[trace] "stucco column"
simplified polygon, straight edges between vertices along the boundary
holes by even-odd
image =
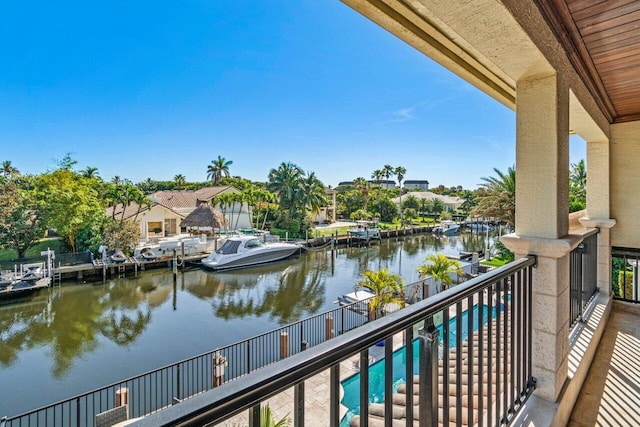
[[[600,294],[607,296],[611,295],[611,252],[610,229],[615,225],[616,221],[610,218],[610,147],[608,139],[601,141],[587,141],[587,218],[581,218],[580,222],[587,228],[599,228],[598,240],[597,279],[597,284]]]
[[[568,365],[569,293],[569,252],[580,243],[580,237],[568,235],[569,147],[569,88],[556,74],[530,77],[517,82],[516,111],[517,132],[516,149],[516,216],[515,233],[502,237],[503,243],[519,257],[530,254],[537,256],[538,264],[533,273],[533,346],[532,350],[533,374],[537,381],[536,395],[548,400],[556,401],[567,378]]]

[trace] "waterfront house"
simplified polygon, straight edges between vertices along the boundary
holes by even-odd
[[[403,188],[409,190],[417,190],[426,192],[429,188],[429,181],[425,180],[405,180],[403,183]]]
[[[322,206],[318,212],[313,215],[313,222],[319,224],[328,223],[332,223],[336,221],[336,199],[337,191],[329,187],[325,187],[325,193],[326,199],[330,204],[327,206]]]
[[[219,203],[216,199],[225,194],[240,194],[239,190],[230,186],[221,186],[219,187],[208,187],[194,191],[188,190],[168,190],[158,191],[149,195],[150,204],[140,206],[136,203],[132,203],[124,208],[124,219],[138,222],[140,226],[140,240],[145,241],[152,239],[172,236],[186,232],[186,228],[182,226],[182,221],[200,205],[206,203],[217,208],[224,216],[230,228],[251,228],[250,207],[244,203],[235,202],[229,205]],[[107,208],[106,215],[121,218],[123,205]]]
[[[368,180],[367,182],[372,185],[381,187],[389,190],[392,189],[396,188],[396,182],[392,180],[382,180],[378,181],[372,180]],[[338,186],[353,186],[355,182],[351,181],[343,181],[339,182]]]
[[[402,201],[405,202],[409,196],[414,196],[418,201],[425,200],[431,201],[434,200],[440,200],[444,205],[445,211],[455,213],[458,208],[463,204],[464,200],[458,197],[453,196],[441,195],[426,191],[412,191],[405,193],[402,197]],[[400,207],[400,197],[395,198],[391,201]]]

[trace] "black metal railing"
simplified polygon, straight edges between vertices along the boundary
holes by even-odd
[[[6,419],[6,427],[29,425],[60,425],[76,427],[93,426],[97,414],[108,410],[124,401],[128,402],[129,417],[138,417],[146,415],[231,381],[352,330],[369,322],[369,298],[336,308],[228,346],[222,347],[188,359],[55,403]],[[406,299],[412,304],[438,292],[432,278],[406,285],[405,290]],[[457,285],[468,277],[455,275],[453,279]]]
[[[422,425],[472,424],[496,426],[510,423],[536,386],[532,374],[532,269],[535,263],[535,257],[527,257],[426,299],[305,351],[260,370],[137,421],[137,426],[200,426],[225,422],[234,424],[233,417],[249,410],[249,426],[260,426],[260,403],[292,387],[295,393],[282,395],[292,409],[296,426],[304,426],[305,417],[305,381],[311,377],[324,379],[328,387],[314,389],[313,398],[327,401],[322,407],[324,414],[313,412],[314,422],[334,426],[340,424],[340,363],[344,361],[359,361],[359,396],[356,410],[360,413],[349,421],[351,426],[364,426],[375,420],[388,426],[400,422],[412,425],[416,420]],[[378,378],[375,365],[368,366],[370,348],[381,341],[385,343],[382,379]],[[402,360],[410,362],[395,367],[393,344],[402,335],[404,340]],[[372,403],[369,388],[383,381],[384,403]],[[405,380],[394,395],[392,386],[397,383],[396,374],[404,375]],[[414,337],[415,327],[420,327],[418,335]],[[399,410],[398,406],[405,406],[409,410]]]
[[[634,248],[612,247],[612,275],[611,280],[612,292],[615,299],[633,303],[640,303],[639,275],[640,259],[640,249]]]
[[[235,379],[339,335],[343,334],[368,322],[368,299],[339,307],[251,338],[118,382],[5,420],[6,427],[19,426],[67,426],[76,427],[93,426],[97,414],[113,408],[120,397],[128,402],[129,417],[139,417],[169,406],[186,398],[197,395]]]
[[[582,241],[570,254],[570,328],[574,326],[577,322],[582,320],[584,311],[588,304],[598,291],[597,284],[597,246],[598,230],[594,229],[585,236]]]

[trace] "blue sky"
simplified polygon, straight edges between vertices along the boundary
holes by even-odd
[[[4,3],[0,15],[0,160],[9,160],[24,173],[38,173],[48,170],[69,151],[80,167],[95,166],[106,180],[118,175],[136,182],[147,178],[169,180],[181,172],[190,181],[204,181],[208,164],[219,155],[232,161],[231,174],[265,182],[270,169],[287,160],[315,173],[328,186],[360,176],[368,178],[385,164],[407,168],[406,179],[427,179],[433,185],[476,187],[483,176],[492,176],[494,167],[504,170],[515,162],[515,114],[337,0],[271,0],[267,1],[217,0],[74,2],[25,1]],[[572,143],[572,162],[584,157],[584,143]]]

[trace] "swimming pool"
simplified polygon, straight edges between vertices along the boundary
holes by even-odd
[[[352,417],[359,414],[360,373],[358,373],[341,382],[344,392],[341,402],[348,410],[341,422],[341,427],[347,427]],[[385,373],[384,358],[369,366],[369,403],[381,403],[384,398],[384,379]],[[406,348],[402,347],[394,352],[392,358],[393,374],[392,378],[393,392],[397,391],[398,386],[405,383],[406,363]],[[449,348],[453,348],[456,344],[456,338],[457,318],[451,318],[449,322]],[[413,359],[414,372],[418,374],[419,352],[419,342],[416,338],[413,342],[414,361]],[[468,309],[462,313],[462,341],[468,337]],[[474,305],[472,313],[473,325],[473,331],[477,331],[479,326],[478,319],[478,305]],[[489,318],[489,306],[483,305],[482,323],[487,325]],[[442,343],[443,331],[443,325],[436,326],[440,333],[440,343]],[[492,317],[496,316],[497,311],[494,306]]]

